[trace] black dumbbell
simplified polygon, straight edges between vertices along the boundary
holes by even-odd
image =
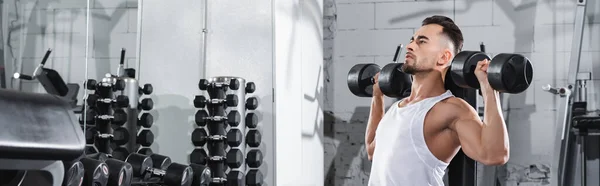
[[[115,99],[109,98],[99,98],[101,97],[95,94],[89,94],[87,98],[87,99],[86,103],[92,107],[96,107],[97,104],[114,104],[116,108],[117,107],[121,107],[125,108],[129,106],[129,98],[125,95],[118,95]]]
[[[249,186],[262,186],[263,182],[263,178],[264,180],[262,173],[257,169],[252,169],[254,170],[249,170],[246,176],[246,184]]]
[[[148,147],[141,147],[143,148],[139,148],[139,151],[138,149],[137,153],[147,155],[152,155],[153,153],[152,149]]]
[[[123,145],[127,143],[129,139],[130,135],[128,130],[127,129],[123,127],[119,127],[113,131],[113,139],[112,137],[113,142],[117,145]]]
[[[138,110],[143,110],[148,111],[153,109],[153,100],[150,98],[144,98],[138,105]]]
[[[112,157],[119,160],[124,161],[126,158],[130,153],[128,149],[124,147],[116,147],[114,150],[113,148]]]
[[[232,90],[236,90],[239,89],[239,80],[235,79],[231,79],[229,82],[225,83],[212,83],[213,86],[218,87],[228,87]],[[212,84],[207,80],[205,79],[200,79],[199,84],[199,89],[202,90],[207,90],[208,86]]]
[[[209,116],[206,110],[198,110],[195,115],[195,122],[198,126],[202,126],[201,127],[206,125],[206,121],[218,121],[216,122],[227,120],[228,123],[233,126],[237,126],[239,124],[241,115],[240,117],[239,111],[231,110],[227,116]]]
[[[237,147],[242,143],[243,135],[240,130],[233,128],[229,130],[227,134],[227,142],[230,147]]]
[[[88,90],[94,90],[96,89],[97,81],[93,79],[87,79],[89,80],[85,81],[85,88]]]
[[[225,104],[230,107],[234,107],[237,106],[238,102],[238,98],[237,95],[233,94],[228,94],[226,97],[226,99],[213,99],[207,100],[205,96],[199,95],[195,96],[194,103],[195,108],[203,108],[208,104],[218,105]]]
[[[214,135],[208,136],[207,131],[202,128],[196,128],[192,133],[192,142],[194,145],[195,146],[203,146],[207,141],[208,140],[218,141],[223,140],[227,137],[226,136],[220,135]]]
[[[212,174],[210,168],[206,166],[192,163],[190,166],[191,167],[193,171],[193,175],[192,184],[194,186],[207,186],[212,179]]]
[[[246,100],[246,102],[245,107],[250,110],[255,110],[258,106],[258,101],[256,97],[251,97]]]
[[[105,163],[107,165],[109,174],[107,185],[112,186],[130,186],[133,178],[133,173],[132,166],[128,163],[118,159],[111,158],[107,155],[103,153],[97,153],[95,154],[87,155],[87,158],[98,160]]]
[[[505,93],[517,94],[523,92],[530,86],[533,75],[533,68],[528,58],[520,54],[500,53],[491,59],[487,72],[487,77],[490,84],[494,90]],[[479,81],[473,72],[479,61],[486,59],[490,61],[490,57],[483,52],[479,51],[461,51],[453,58],[451,66],[448,72],[454,83],[460,87],[465,88],[469,88],[480,89]]]
[[[257,130],[249,130],[247,134],[246,135],[246,142],[248,146],[253,147],[257,147],[260,145],[262,137],[261,133]]]
[[[159,169],[154,168],[153,161],[150,157],[142,154],[132,153],[127,157],[126,162],[130,163],[133,168],[134,176],[139,177],[146,179],[151,177],[160,178],[161,182],[167,185],[172,186],[190,186],[192,182],[193,173],[191,167],[189,166],[176,163],[171,163],[165,170]]]
[[[138,135],[136,140],[138,144],[142,145],[143,146],[151,146],[154,141],[154,135],[152,131],[143,129]]]
[[[88,127],[85,132],[86,142],[86,144],[93,144],[95,139],[95,135],[97,135],[98,131],[94,128],[96,127]]]
[[[254,113],[248,113],[245,118],[245,122],[246,126],[247,127],[251,129],[255,129],[257,127],[258,123],[258,116]]]
[[[102,162],[103,161],[93,159],[91,158],[84,157],[80,159],[80,160],[84,167],[84,176],[83,180],[82,185],[89,186],[107,186],[107,184],[109,177],[109,169],[106,163]]]
[[[113,91],[123,91],[125,88],[126,84],[123,79],[119,78],[117,78],[114,83],[113,87]]]
[[[235,149],[231,148],[226,155],[226,162],[229,167],[233,169],[235,168],[239,168],[243,163],[244,156],[242,152],[238,149]]]
[[[244,173],[236,170],[231,170],[227,175],[227,182],[228,186],[246,186],[245,181],[245,177]]]
[[[261,151],[257,149],[252,149],[247,153],[246,160],[246,164],[251,168],[257,168],[261,166],[262,164],[263,159],[263,155]]]
[[[95,119],[107,121],[111,121],[112,124],[115,124],[120,126],[124,124],[127,120],[127,113],[122,109],[115,109],[113,115],[98,115],[97,112],[92,109],[90,109],[88,113],[86,115],[87,124],[95,124]]]
[[[146,94],[144,95],[148,95],[152,94],[153,90],[153,86],[150,84],[144,84],[143,88],[141,87],[140,86],[138,91],[139,95]]]
[[[138,126],[142,126],[146,128],[151,128],[153,124],[153,116],[149,113],[143,113],[138,120],[137,123]]]
[[[135,69],[131,68],[127,68],[125,69],[124,70],[124,75],[125,77],[134,78],[136,77],[136,73]]]
[[[246,93],[252,93],[254,92],[256,88],[254,82],[248,82],[247,84],[246,82],[246,86],[245,89]]]
[[[190,163],[192,163],[202,165],[206,165],[207,163],[208,156],[205,150],[203,149],[195,149],[191,152],[193,153],[190,153],[189,158]]]
[[[63,179],[62,186],[80,186],[80,184],[84,178],[84,174],[85,172],[84,168],[83,163],[78,160],[74,160],[76,161],[69,161],[71,162],[63,161],[64,170],[64,175]]]
[[[239,112],[235,110],[230,110],[227,116],[227,121],[229,125],[234,127],[239,125],[238,124],[240,123],[241,117]]]
[[[170,158],[170,157],[158,154],[152,154],[148,156],[152,159],[153,164],[153,168],[161,169],[166,170],[168,167],[172,162],[172,161]]]
[[[204,119],[209,117],[209,116],[206,110],[198,110],[195,115],[195,123],[199,126],[201,127],[206,125],[206,120]]]

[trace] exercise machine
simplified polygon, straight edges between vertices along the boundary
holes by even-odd
[[[582,136],[585,135],[587,128],[594,125],[586,125],[583,129],[580,124],[576,130],[571,123],[579,123],[579,119],[585,118],[586,103],[583,99],[575,100],[575,95],[583,95],[586,93],[577,87],[578,78],[584,80],[585,73],[580,74],[579,69],[581,53],[583,32],[587,6],[586,0],[577,0],[575,16],[575,20],[570,60],[566,86],[557,88],[547,85],[541,88],[546,91],[564,98],[560,103],[557,114],[561,114],[561,123],[557,123],[554,145],[553,163],[550,179],[551,185],[562,186],[569,186],[574,185],[575,177],[575,171],[577,168],[576,161],[578,157],[578,149],[582,149],[584,144],[582,138],[579,138],[579,144],[576,144],[576,132]],[[585,185],[585,159],[582,159],[582,185]],[[598,120],[592,120],[591,123],[599,124]],[[579,110],[584,109],[584,113],[582,116]],[[574,116],[578,116],[576,120],[574,122]]]

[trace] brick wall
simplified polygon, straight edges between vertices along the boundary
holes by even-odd
[[[324,13],[324,60],[327,80],[326,84],[325,105],[329,120],[325,120],[326,128],[325,160],[326,185],[363,185],[367,183],[371,164],[367,159],[364,149],[364,133],[369,110],[370,98],[360,98],[351,94],[347,87],[346,78],[348,70],[357,63],[375,63],[382,65],[391,62],[397,44],[407,44],[409,39],[425,17],[437,14],[452,17],[462,30],[465,38],[464,50],[479,50],[479,42],[485,42],[487,53],[519,53],[525,55],[532,61],[534,68],[534,81],[530,88],[520,95],[503,95],[503,107],[509,128],[511,144],[511,157],[505,168],[508,174],[499,178],[507,185],[545,185],[548,181],[545,169],[551,166],[556,121],[559,116],[557,110],[559,98],[541,90],[542,85],[550,84],[560,86],[565,84],[573,34],[575,1],[567,0],[534,1],[466,0],[412,1],[391,0],[325,0]],[[600,3],[588,2],[588,19],[584,32],[580,71],[592,71],[593,79],[600,79],[600,63],[591,63],[600,59],[600,13]],[[588,109],[596,111],[600,94],[593,89],[599,86],[598,82],[588,83]],[[393,100],[389,99],[385,103],[388,107]]]

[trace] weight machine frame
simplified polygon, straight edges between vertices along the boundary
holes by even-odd
[[[572,185],[574,180],[574,171],[565,171],[568,165],[570,170],[576,170],[575,164],[577,156],[574,143],[575,135],[572,130],[572,114],[574,95],[579,94],[576,86],[579,69],[581,53],[583,34],[587,5],[586,0],[577,0],[575,16],[574,30],[569,67],[566,85],[566,87],[554,88],[549,85],[542,87],[542,89],[566,99],[560,102],[560,106],[558,108],[558,113],[562,115],[562,122],[557,124],[555,135],[553,161],[552,169],[550,179],[550,184],[558,186],[563,186]]]

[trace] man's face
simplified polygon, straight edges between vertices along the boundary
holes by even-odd
[[[443,54],[445,49],[447,49],[444,44],[447,43],[447,39],[441,35],[443,27],[439,25],[435,24],[430,24],[421,27],[417,30],[411,38],[409,43],[406,48],[407,48],[404,65],[402,66],[402,70],[406,73],[415,75],[413,74],[424,72],[429,72],[434,70],[436,66],[438,66]]]

